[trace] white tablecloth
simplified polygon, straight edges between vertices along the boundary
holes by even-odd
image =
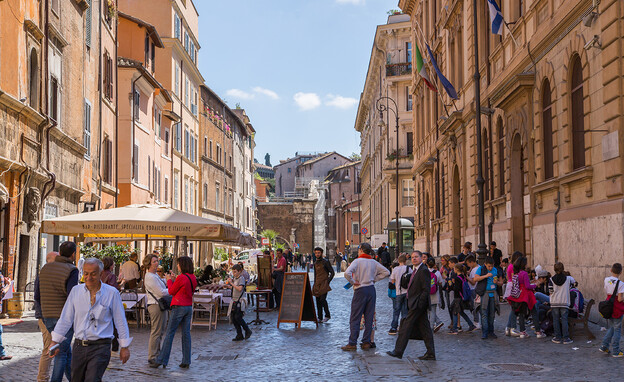
[[[143,304],[146,299],[146,294],[140,293],[137,294],[137,299],[136,301],[132,300],[124,300],[122,301],[125,306],[126,309],[130,309],[134,307],[135,305],[139,304]]]

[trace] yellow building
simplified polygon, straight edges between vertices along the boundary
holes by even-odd
[[[580,283],[583,292],[595,298],[602,296],[602,280],[613,262],[623,262],[624,232],[624,207],[622,170],[624,91],[622,87],[622,41],[624,34],[620,3],[615,1],[503,0],[501,8],[506,21],[513,24],[504,29],[502,37],[491,33],[486,0],[478,2],[479,71],[481,75],[482,130],[486,241],[495,240],[506,257],[516,250],[527,253],[533,266],[540,264],[550,270],[556,261],[561,261]],[[474,34],[472,1],[431,0],[427,1],[401,0],[398,6],[412,18],[412,41],[422,47],[424,42],[430,45],[442,70],[458,91],[459,99],[453,103],[440,87],[442,100],[426,88],[415,72],[412,77],[414,104],[415,153],[413,171],[417,183],[416,248],[428,248],[436,255],[459,253],[463,241],[478,243],[477,163],[474,94]]]

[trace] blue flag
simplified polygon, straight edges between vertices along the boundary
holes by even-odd
[[[493,34],[502,35],[502,29],[504,21],[502,13],[500,7],[497,5],[496,0],[487,0],[490,13],[491,29]]]
[[[448,79],[443,75],[440,69],[428,44],[426,46],[428,53],[430,57],[431,63],[442,85],[446,91],[449,96],[453,99],[457,99],[459,98],[455,89]]]

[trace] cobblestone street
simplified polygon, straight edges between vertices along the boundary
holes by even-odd
[[[384,353],[392,348],[397,337],[388,335],[390,320],[391,301],[386,294],[386,281],[379,283],[377,289],[378,330],[375,335],[376,349],[351,353],[343,352],[339,347],[347,343],[349,310],[352,291],[345,291],[342,287],[346,283],[341,273],[334,281],[328,299],[332,315],[331,321],[316,328],[313,323],[305,322],[298,331],[293,324],[282,324],[280,329],[276,328],[277,312],[260,314],[271,324],[251,327],[254,333],[250,340],[233,343],[233,326],[221,321],[216,331],[193,329],[192,362],[190,369],[184,370],[177,366],[181,360],[179,334],[175,339],[168,369],[150,369],[146,362],[148,330],[131,327],[133,338],[130,361],[124,366],[116,359],[112,361],[104,377],[105,381],[215,381],[246,380],[272,381],[379,380],[411,380],[462,381],[477,380],[612,381],[622,380],[624,361],[606,356],[598,351],[599,340],[576,338],[572,345],[557,345],[550,342],[551,338],[541,339],[531,338],[522,340],[503,336],[508,308],[504,305],[503,316],[496,319],[498,339],[484,342],[480,338],[480,331],[470,334],[448,335],[445,328],[435,335],[437,362],[423,362],[416,359],[425,351],[422,342],[411,341],[402,360],[391,359]],[[14,382],[35,380],[42,341],[34,318],[26,318],[23,323],[4,328],[3,340],[8,351],[15,358],[0,363],[0,381]],[[591,325],[597,337],[603,337],[599,327]],[[249,309],[245,319],[252,320],[254,313]],[[441,315],[448,324],[448,314],[444,310]]]

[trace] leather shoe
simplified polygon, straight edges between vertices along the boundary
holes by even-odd
[[[372,348],[371,343],[361,343],[361,345],[360,345],[362,350],[368,350]]]
[[[178,366],[181,368],[188,369],[190,365],[188,364],[182,363]]]
[[[394,351],[388,351],[386,352],[389,356],[394,357],[400,359],[402,359],[402,354],[398,353],[393,350]]]
[[[357,346],[355,345],[348,344],[340,348],[344,351],[355,351],[357,350]]]
[[[431,354],[425,354],[422,356],[418,357],[418,359],[423,360],[436,360],[436,359],[435,355]]]

